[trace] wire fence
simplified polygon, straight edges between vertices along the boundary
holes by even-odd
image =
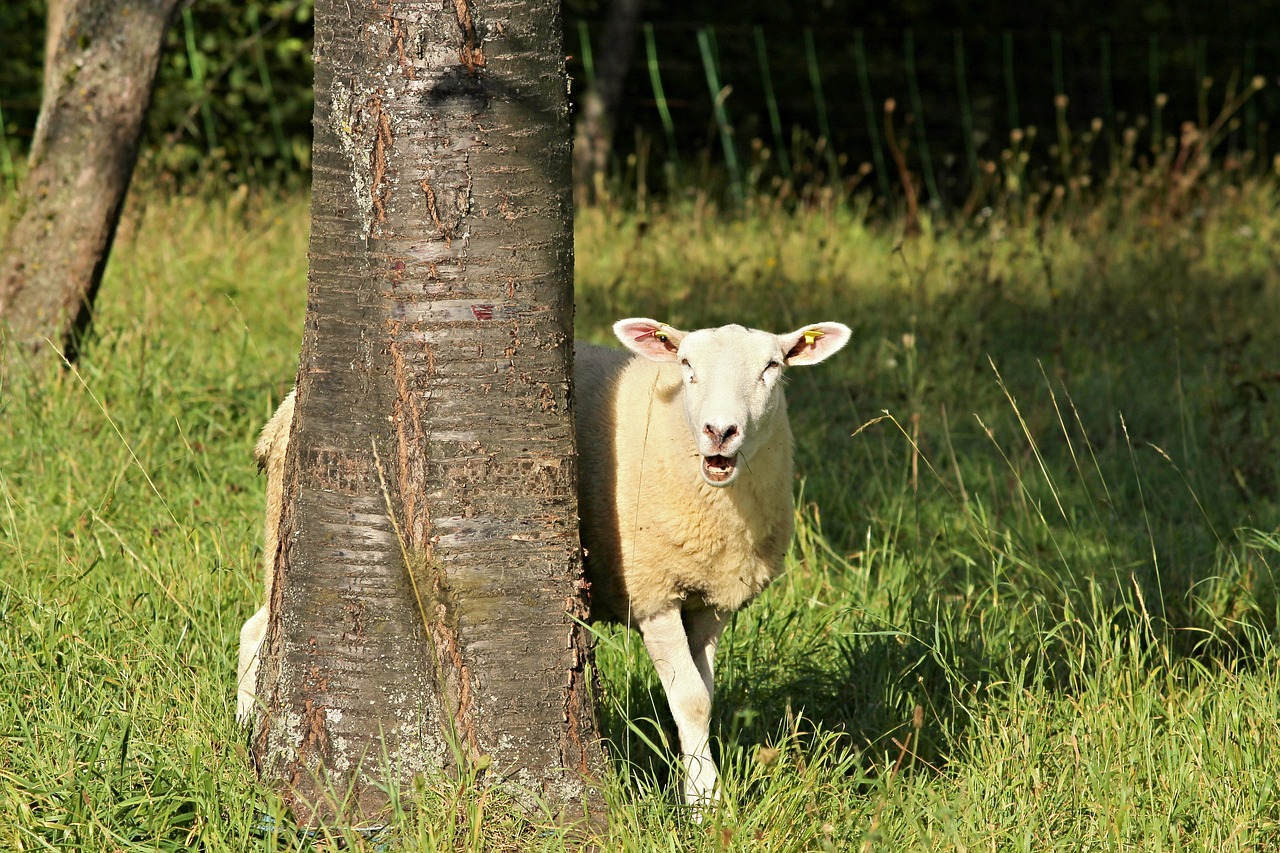
[[[676,24],[653,21],[639,27],[614,134],[613,173],[669,189],[709,180],[737,199],[762,178],[802,183],[861,180],[885,197],[896,191],[896,157],[907,158],[926,202],[945,204],[963,196],[983,166],[1008,146],[1010,138],[1036,127],[1051,141],[1063,125],[1092,128],[1099,139],[1114,145],[1127,129],[1141,135],[1139,150],[1159,148],[1187,121],[1206,128],[1224,104],[1259,80],[1265,83],[1230,121],[1220,151],[1269,166],[1274,152],[1268,134],[1280,106],[1280,41],[1202,37],[1175,39],[1150,34],[1046,31],[876,30],[838,26],[822,27]],[[215,161],[241,179],[306,170],[310,115],[309,44],[298,44],[290,57],[264,47],[264,38],[280,21],[245,20],[243,37],[215,63],[201,51],[201,33],[213,25],[186,9],[171,35],[165,74],[155,100],[149,146],[164,153],[161,168],[206,169]],[[16,188],[20,158],[32,133],[39,92],[0,90],[0,185]],[[604,26],[572,20],[565,29],[575,90],[592,85],[592,56],[619,46],[600,44]],[[0,35],[0,55],[17,43],[17,34]]]
[[[1139,151],[1167,145],[1186,121],[1207,128],[1227,104],[1247,98],[1229,121],[1220,150],[1270,167],[1273,152],[1267,133],[1280,107],[1280,45],[1270,41],[1197,38],[1174,41],[1151,35],[1059,32],[872,31],[855,28],[798,28],[647,24],[643,25],[615,136],[616,165],[644,150],[646,161],[687,166],[696,154],[707,167],[721,172],[731,194],[740,194],[745,178],[742,162],[768,158],[762,169],[786,180],[831,180],[863,175],[885,196],[896,183],[894,153],[908,156],[928,201],[943,203],[964,195],[984,161],[997,158],[1010,142],[1038,129],[1048,158],[1064,122],[1072,132],[1087,129],[1104,142],[1099,151],[1118,145],[1126,129],[1140,133]],[[580,56],[595,33],[582,24],[575,29]],[[571,60],[571,73],[590,82],[587,70]]]

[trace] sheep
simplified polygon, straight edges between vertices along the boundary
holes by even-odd
[[[677,727],[685,772],[685,801],[700,809],[718,799],[717,771],[708,746],[716,647],[729,615],[751,600],[778,574],[793,533],[792,438],[781,381],[787,367],[818,363],[845,346],[851,331],[840,323],[817,323],[783,336],[735,325],[686,333],[645,317],[618,321],[612,331],[637,358],[596,346],[579,346],[575,353],[575,404],[579,459],[579,511],[593,618],[618,620],[638,627],[663,687]]]
[[[278,531],[283,504],[283,488],[284,464],[293,417],[296,388],[287,395],[263,429],[253,451],[260,469],[267,474],[267,507],[264,534],[264,603],[246,622],[241,631],[237,683],[237,720],[242,726],[250,721],[256,704],[256,691],[260,649],[267,631],[274,578],[274,562],[278,541]]]
[[[579,456],[578,491],[581,532],[593,620],[619,622],[638,627],[663,687],[677,727],[685,770],[684,800],[699,811],[718,799],[718,774],[708,746],[716,648],[728,616],[756,596],[778,574],[793,532],[792,439],[781,381],[787,367],[819,363],[846,345],[851,331],[840,323],[823,322],[781,336],[736,325],[686,332],[644,317],[614,323],[614,334],[631,353],[593,345],[576,346],[574,411]],[[267,544],[267,602],[280,512],[283,465],[293,408],[292,392],[264,429],[255,452],[268,477]],[[237,717],[247,722],[254,707],[258,651],[265,633],[269,605],[265,605],[244,625],[241,640]]]

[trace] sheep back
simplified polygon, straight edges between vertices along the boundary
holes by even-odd
[[[287,395],[263,429],[255,446],[254,455],[260,470],[267,474],[266,504],[267,508],[264,535],[264,566],[266,601],[271,600],[274,577],[274,562],[277,549],[278,535],[283,504],[284,466],[293,418],[296,389]]]

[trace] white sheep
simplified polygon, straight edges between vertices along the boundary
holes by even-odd
[[[717,799],[717,771],[708,747],[716,646],[728,615],[757,595],[779,572],[793,532],[792,440],[781,380],[787,366],[819,363],[846,344],[851,330],[839,323],[819,323],[782,336],[734,325],[685,333],[648,318],[616,322],[613,333],[640,359],[596,346],[579,346],[575,353],[575,399],[579,466],[579,506],[593,616],[619,620],[638,627],[665,691],[678,731],[686,770],[685,799],[694,806]]]
[[[792,534],[792,440],[781,380],[786,367],[818,363],[843,347],[851,331],[840,323],[818,323],[783,336],[735,325],[686,333],[650,319],[626,319],[613,325],[615,336],[640,359],[617,350],[582,344],[575,349],[575,410],[579,459],[579,506],[593,618],[616,620],[639,628],[666,694],[678,731],[686,769],[685,798],[690,805],[706,805],[718,797],[716,768],[708,747],[715,649],[728,615],[759,593],[778,574]],[[258,651],[266,631],[284,463],[293,406],[292,393],[266,426],[255,452],[268,474],[267,551],[267,602],[242,629],[237,717],[246,722],[254,707]]]

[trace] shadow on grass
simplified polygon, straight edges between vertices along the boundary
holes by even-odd
[[[767,613],[760,623],[744,618],[723,643],[712,719],[713,751],[723,771],[745,752],[748,758],[777,746],[806,755],[812,748],[834,749],[842,754],[830,760],[861,776],[876,776],[906,759],[940,771],[962,743],[970,723],[975,694],[985,686],[1003,682],[1006,671],[1019,665],[1013,658],[993,659],[981,638],[975,635],[949,641],[943,650],[903,633],[872,628],[830,638],[816,647],[795,632],[774,632]],[[679,800],[678,736],[664,694],[647,660],[635,659],[628,671],[609,674],[598,708],[601,732],[627,783],[638,793],[659,791],[674,802]],[[1041,659],[1042,674],[1067,685],[1068,662]]]

